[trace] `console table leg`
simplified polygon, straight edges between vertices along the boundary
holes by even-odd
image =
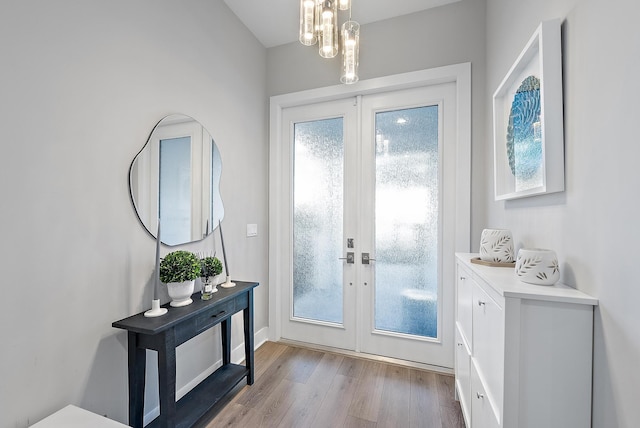
[[[223,361],[223,365],[229,364],[231,360],[231,318],[229,317],[221,322],[221,333],[222,347]]]
[[[245,356],[246,366],[249,372],[247,376],[247,384],[251,386],[254,382],[254,333],[253,310],[253,290],[250,290],[248,294],[249,304],[247,308],[243,310]]]
[[[135,428],[143,428],[144,399],[146,361],[146,350],[138,347],[137,333],[128,332],[128,382],[129,404],[129,424]]]
[[[164,334],[163,345],[158,352],[158,371],[160,408],[159,425],[162,428],[171,428],[175,427],[176,419],[176,350],[174,330],[170,329]]]

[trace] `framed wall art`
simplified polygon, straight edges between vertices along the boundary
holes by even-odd
[[[493,95],[494,172],[495,200],[506,200],[562,191],[564,190],[564,146],[562,81],[561,20],[552,20],[541,23]]]

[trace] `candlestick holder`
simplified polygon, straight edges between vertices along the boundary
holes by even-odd
[[[220,287],[227,288],[231,288],[236,286],[237,285],[233,282],[231,280],[230,276],[227,276],[226,282],[220,284]]]
[[[165,308],[160,307],[160,300],[158,299],[153,299],[152,302],[152,308],[144,313],[145,318],[146,317],[156,317],[161,316],[167,313],[169,311]]]

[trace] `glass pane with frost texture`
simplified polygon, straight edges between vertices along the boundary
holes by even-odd
[[[295,317],[328,322],[343,323],[343,300],[341,247],[343,232],[343,173],[344,169],[343,118],[335,118],[294,124],[294,205],[293,238],[293,312]]]
[[[161,241],[169,245],[175,245],[191,241],[191,137],[186,137],[160,140],[160,182],[159,213],[162,228]]]
[[[439,189],[438,106],[423,107],[375,113],[376,147],[375,234],[376,259],[375,266],[375,328],[379,330],[437,338],[437,330]]]

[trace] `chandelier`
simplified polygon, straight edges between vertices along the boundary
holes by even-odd
[[[338,10],[349,10],[349,18],[341,27],[340,36],[342,48],[342,55],[341,82],[349,85],[358,81],[359,41],[360,25],[351,19],[351,0],[300,0],[300,30],[299,39],[302,44],[308,46],[319,44],[319,53],[321,57],[332,58],[337,55],[339,48],[338,25]]]

